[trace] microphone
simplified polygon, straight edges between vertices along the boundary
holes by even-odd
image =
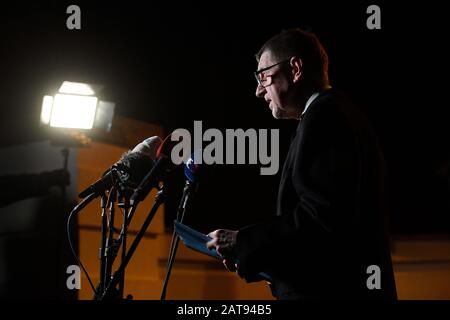
[[[194,192],[196,186],[199,179],[200,171],[200,165],[195,163],[195,159],[197,156],[201,156],[201,150],[196,150],[186,162],[184,168],[184,173],[187,179],[185,185],[178,209],[177,214],[176,221],[182,224],[186,212],[188,203]],[[161,300],[165,300],[166,296],[168,283],[178,247],[179,242],[179,238],[174,230],[171,241],[166,270],[166,274],[164,278],[163,285],[160,297]]]
[[[105,172],[102,177],[80,193],[78,197],[83,198],[91,194],[98,196],[102,195],[105,191],[110,189],[115,183],[116,180],[124,186],[133,188],[137,186],[141,180],[141,177],[145,175],[154,166],[158,147],[161,145],[161,138],[157,136],[153,136],[140,143],[131,150],[122,155],[122,157]]]
[[[171,138],[172,134],[167,136],[159,147],[156,154],[156,160],[153,167],[144,178],[139,185],[135,190],[130,200],[131,204],[134,206],[145,198],[152,189],[158,187],[158,183],[163,180],[168,171],[170,171],[174,167],[174,163],[171,160],[170,155],[173,148],[178,142],[176,141],[172,141]]]
[[[187,205],[190,198],[198,185],[198,181],[200,178],[201,169],[201,165],[195,163],[195,159],[199,156],[201,156],[201,150],[196,150],[186,162],[184,169],[184,173],[187,179],[185,185],[182,196],[180,202],[177,214],[177,221],[182,222]],[[181,211],[183,213],[180,215]]]
[[[157,136],[153,136],[144,140],[144,141],[135,146],[133,150],[130,152],[137,152],[147,156],[153,160],[153,162],[156,158],[157,151],[160,146],[162,142],[161,138]]]
[[[198,184],[198,180],[200,179],[201,165],[195,163],[195,159],[199,156],[201,156],[201,150],[196,150],[186,162],[184,166],[184,174],[187,179],[185,185],[178,210],[177,216],[177,220],[181,222],[183,218],[180,214],[180,212],[184,212],[186,208],[187,203],[195,190]]]
[[[189,182],[193,183],[197,182],[200,176],[201,171],[200,170],[200,164],[196,163],[195,164],[195,159],[202,156],[201,152],[203,151],[200,149],[196,150],[186,162],[185,166],[184,167],[184,173]]]

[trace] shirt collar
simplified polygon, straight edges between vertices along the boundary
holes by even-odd
[[[305,105],[305,107],[303,111],[302,112],[301,116],[302,118],[305,112],[306,112],[308,108],[312,103],[319,95],[322,92],[330,88],[331,88],[331,86],[327,86],[324,90],[318,91],[312,94],[307,101]]]
[[[301,116],[303,116],[303,115],[307,110],[311,103],[316,99],[320,92],[316,92],[310,96],[305,105],[305,107],[303,111],[302,112]]]

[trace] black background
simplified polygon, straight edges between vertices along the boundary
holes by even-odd
[[[296,122],[274,120],[265,102],[254,97],[256,83],[252,74],[256,66],[254,54],[267,39],[283,29],[294,27],[307,28],[316,33],[329,53],[331,85],[344,91],[367,115],[379,137],[388,164],[392,227],[394,234],[450,232],[449,147],[448,105],[444,99],[447,82],[446,18],[442,3],[401,1],[394,4],[377,1],[339,2],[274,1],[270,3],[221,1],[168,3],[139,1],[54,3],[2,4],[0,23],[1,52],[0,69],[1,146],[5,147],[45,139],[38,126],[42,95],[52,92],[64,80],[105,84],[102,95],[115,103],[119,115],[163,125],[166,134],[177,128],[191,128],[194,120],[202,120],[204,128],[281,128],[281,162]],[[270,216],[274,211],[279,176],[259,176],[259,166],[225,166],[204,169],[208,173],[200,186],[195,209],[189,216],[190,223],[205,231],[221,227],[238,227]],[[82,30],[66,29],[66,9],[69,4],[78,4],[81,9]],[[381,9],[382,30],[366,29],[367,6],[377,3]],[[172,194],[178,194],[184,180],[178,171],[178,178],[171,182],[178,187]],[[172,196],[168,205],[168,221],[178,200]]]

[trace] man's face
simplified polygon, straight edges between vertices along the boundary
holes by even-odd
[[[267,79],[265,85],[258,84],[256,91],[256,96],[260,98],[264,98],[268,104],[274,118],[279,119],[297,119],[299,116],[299,111],[292,98],[293,94],[293,78],[289,71],[290,69],[290,61],[286,61],[285,63],[281,63],[259,74],[260,79]],[[261,55],[257,70],[260,70],[271,66],[280,62],[273,57],[270,52],[266,51]],[[270,84],[266,86],[267,82]]]

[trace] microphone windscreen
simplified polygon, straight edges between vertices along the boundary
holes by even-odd
[[[150,157],[140,152],[127,151],[129,152],[124,153],[119,161],[116,166],[119,170],[118,172],[121,182],[126,184],[131,187],[137,186],[145,175],[153,168],[155,162]]]
[[[162,142],[161,138],[157,136],[153,136],[153,137],[148,138],[142,142],[137,145],[131,152],[138,152],[145,155],[151,159],[154,160],[156,159],[157,152]]]

